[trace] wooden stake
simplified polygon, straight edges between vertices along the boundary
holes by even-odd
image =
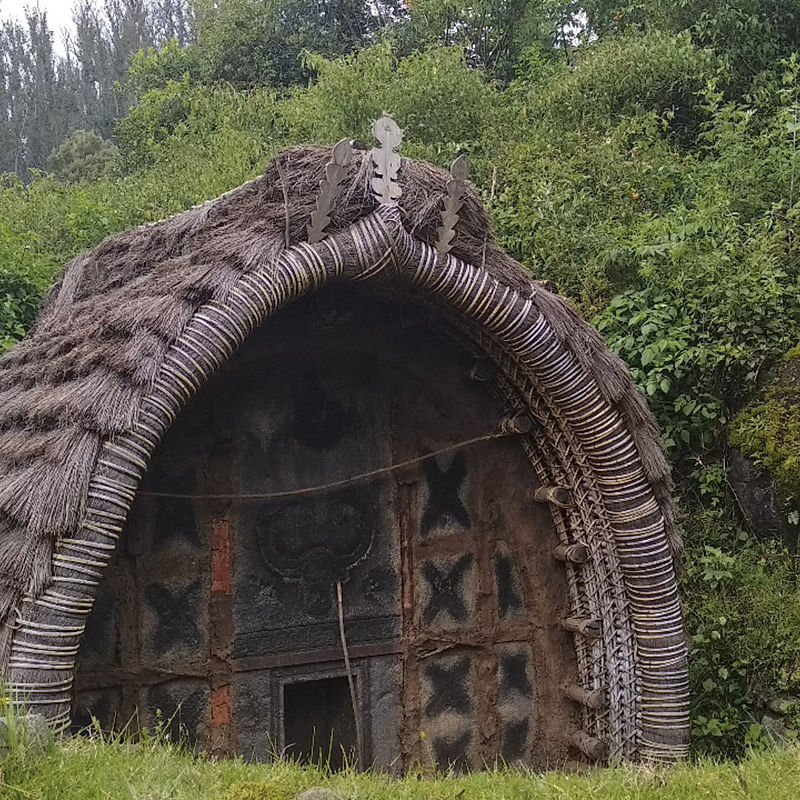
[[[563,628],[571,632],[580,634],[594,640],[602,635],[602,627],[600,619],[585,617],[571,617],[562,620],[561,624]]]
[[[559,486],[541,486],[532,491],[532,498],[535,502],[550,503],[560,508],[570,508],[574,506],[574,499],[572,493],[567,487]]]
[[[605,744],[598,739],[581,730],[574,733],[571,738],[573,745],[588,757],[593,760],[598,761],[605,757],[606,749]]]
[[[533,424],[529,415],[523,412],[514,415],[505,417],[501,420],[500,430],[508,433],[523,434],[528,434],[532,430]]]
[[[357,699],[353,675],[351,667],[345,634],[343,614],[343,606],[341,582],[337,581],[337,597],[339,628],[340,637],[344,656],[344,660],[354,717],[359,766],[364,764],[363,736],[362,731],[360,710]]]
[[[605,693],[599,690],[587,690],[582,687],[575,685],[568,685],[564,691],[566,696],[570,699],[586,707],[597,710],[605,708],[606,704]]]
[[[478,358],[474,363],[470,370],[469,377],[476,382],[485,382],[491,379],[496,372],[495,368],[491,361],[487,358]]]
[[[589,559],[589,551],[587,546],[582,541],[570,544],[561,544],[554,548],[553,555],[557,560],[578,565],[585,564]]]

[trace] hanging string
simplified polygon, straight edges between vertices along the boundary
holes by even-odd
[[[431,458],[446,454],[484,442],[508,437],[515,434],[509,431],[496,431],[484,435],[464,440],[411,459],[328,483],[290,490],[260,493],[184,493],[164,492],[141,490],[138,494],[151,497],[180,499],[245,500],[267,500],[310,495],[347,487],[376,477],[386,475],[421,463]]]

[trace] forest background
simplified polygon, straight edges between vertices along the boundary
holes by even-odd
[[[387,110],[406,130],[403,154],[447,166],[459,154],[468,154],[474,183],[490,208],[495,238],[538,279],[549,280],[600,328],[609,346],[626,360],[658,419],[673,467],[685,544],[682,584],[691,643],[692,733],[695,753],[733,756],[800,733],[800,223],[800,0],[474,0],[79,0],[67,39],[53,35],[45,13],[29,9],[21,22],[4,16],[0,36],[0,351],[14,346],[33,322],[42,296],[66,261],[114,232],[167,216],[238,185],[261,171],[277,149],[291,144],[368,137],[370,121]]]

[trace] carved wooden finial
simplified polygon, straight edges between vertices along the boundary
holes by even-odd
[[[312,244],[320,242],[325,236],[325,231],[331,220],[330,215],[336,197],[341,193],[342,183],[347,173],[346,167],[352,156],[353,149],[349,140],[341,140],[334,146],[331,159],[326,165],[325,176],[320,182],[320,188],[315,210],[307,227],[307,234],[308,242]]]
[[[397,181],[401,161],[400,157],[395,151],[402,141],[403,132],[390,116],[384,115],[373,123],[372,131],[378,145],[371,150],[371,159],[376,173],[370,182],[378,203],[392,205],[396,204],[401,195],[401,189]]]
[[[450,169],[451,177],[446,184],[447,196],[441,216],[441,224],[437,231],[437,237],[436,248],[439,253],[444,256],[450,251],[455,233],[455,228],[459,220],[459,212],[463,204],[463,197],[466,191],[466,182],[469,172],[467,159],[463,156],[459,156],[452,164]]]

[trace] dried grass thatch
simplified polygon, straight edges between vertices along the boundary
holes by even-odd
[[[3,627],[24,593],[35,595],[50,576],[53,542],[77,529],[85,505],[87,489],[103,441],[129,429],[136,420],[142,397],[151,387],[167,350],[202,303],[223,296],[241,274],[275,259],[288,244],[303,242],[330,150],[316,147],[288,149],[261,177],[217,199],[167,220],[112,236],[68,265],[47,297],[38,322],[26,338],[0,361],[0,675],[5,662]],[[584,369],[594,377],[608,402],[620,412],[628,427],[667,522],[674,550],[678,542],[672,523],[669,474],[652,418],[625,365],[606,349],[599,335],[576,315],[566,302],[537,284],[537,305],[557,334]],[[465,197],[451,252],[464,260],[480,263],[485,252],[485,269],[503,283],[529,295],[533,282],[529,273],[490,241],[488,218],[478,197],[470,191]],[[403,191],[401,207],[405,228],[421,241],[435,243],[448,174],[428,164],[404,160],[401,175]],[[375,210],[367,157],[357,155],[348,167],[348,183],[332,212],[331,231],[343,229]],[[283,192],[288,196],[288,220]]]

